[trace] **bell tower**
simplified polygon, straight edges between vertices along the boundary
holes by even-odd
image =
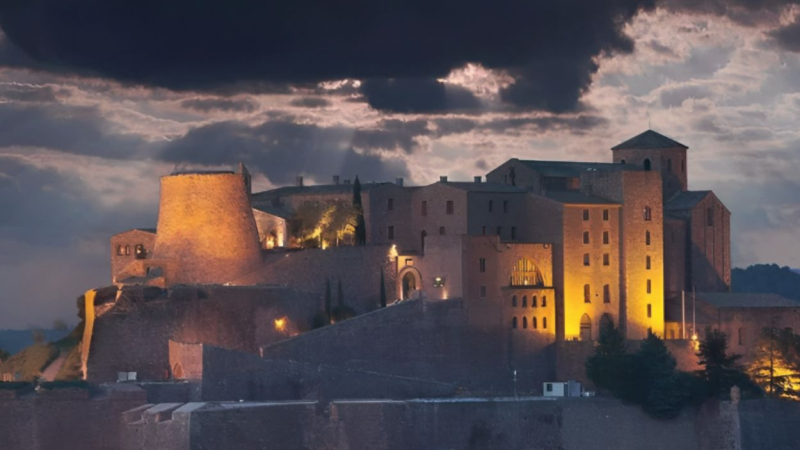
[[[688,147],[670,138],[652,130],[648,130],[622,143],[612,147],[613,159],[614,163],[635,165],[646,171],[660,171],[662,175],[663,189],[663,197],[665,201],[677,193],[688,189],[688,172],[687,151]]]

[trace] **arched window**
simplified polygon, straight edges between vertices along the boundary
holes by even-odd
[[[649,230],[647,232],[646,230],[645,242],[647,246],[651,245],[651,235]]]
[[[523,329],[527,329],[528,327],[527,317],[523,316],[522,319],[522,327]]]
[[[580,320],[580,340],[585,341],[590,341],[592,338],[592,325],[591,320],[588,314],[583,314]]]
[[[591,254],[587,253],[583,255],[583,265],[586,266],[590,266],[590,255]]]
[[[125,246],[123,245],[118,245],[117,250],[117,255],[119,256],[123,256],[125,253]]]
[[[652,219],[652,211],[650,207],[649,206],[645,206],[643,210],[643,219],[646,221],[651,221]]]
[[[543,317],[542,324],[543,325],[542,327],[543,329],[547,329],[547,317]]]
[[[606,284],[603,289],[603,299],[604,303],[610,303],[611,298],[610,291],[610,285]]]
[[[526,258],[522,258],[517,261],[513,267],[510,277],[510,286],[543,286],[544,282],[541,274],[538,269],[532,261]]]
[[[440,235],[444,235],[446,234],[446,230],[444,226],[440,226],[439,229],[439,233]]]
[[[424,230],[422,230],[421,233],[420,237],[421,241],[421,251],[424,252],[425,248],[425,242],[427,234],[428,233]]]
[[[537,329],[537,318],[534,316],[532,319],[532,327],[533,329]]]
[[[137,244],[135,247],[134,252],[136,259],[142,259],[146,257],[146,252],[143,244]]]
[[[620,164],[626,164],[626,160],[624,158],[620,160]]]
[[[512,328],[515,329],[517,328],[518,321],[517,317],[513,317],[512,322]]]
[[[584,302],[587,303],[591,303],[591,289],[589,284],[585,284],[584,287]]]
[[[644,170],[646,171],[650,171],[651,169],[651,160],[648,158],[646,158],[643,162]]]
[[[673,160],[669,159],[667,161],[667,171],[670,172],[672,171],[672,161]]]
[[[517,296],[515,295],[513,296],[512,297],[512,307],[517,307]]]
[[[536,295],[533,295],[531,299],[531,307],[537,307],[538,299]]]
[[[522,298],[522,301],[521,306],[523,307],[527,307],[527,297],[525,294]]]
[[[547,299],[547,297],[545,296],[543,296],[541,305],[542,307],[546,307]]]

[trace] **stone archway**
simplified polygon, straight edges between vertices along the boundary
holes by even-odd
[[[580,323],[580,341],[592,341],[592,325],[591,320],[588,314],[584,314],[581,318]]]
[[[414,267],[406,267],[399,274],[399,279],[397,297],[401,300],[407,300],[415,297],[417,292],[420,291],[422,286],[420,273]]]

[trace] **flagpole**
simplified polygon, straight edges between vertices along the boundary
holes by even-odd
[[[682,303],[682,333],[681,338],[685,340],[686,338],[686,334],[685,330],[686,326],[685,309],[685,292],[683,289],[681,293]]]

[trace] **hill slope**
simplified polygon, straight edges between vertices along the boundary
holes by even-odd
[[[750,266],[746,269],[736,268],[732,269],[732,291],[744,293],[750,292],[778,294],[794,300],[800,301],[800,274],[787,267],[781,267],[775,264],[761,264]]]

